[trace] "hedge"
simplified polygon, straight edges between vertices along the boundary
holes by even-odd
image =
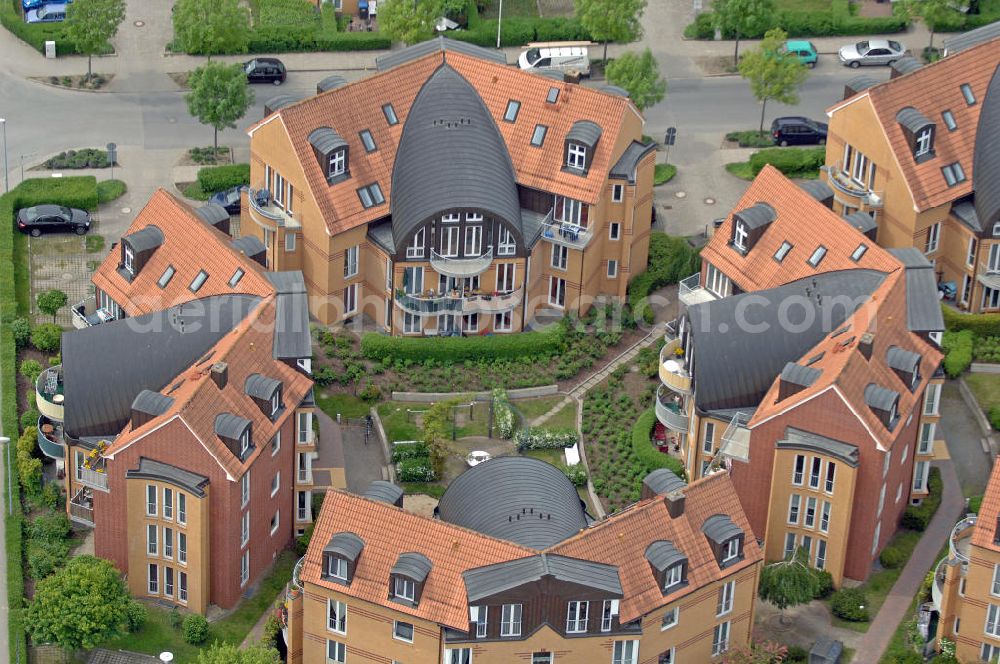
[[[770,164],[786,175],[791,177],[800,175],[815,174],[825,162],[825,147],[815,148],[769,148],[753,153],[749,160],[754,177],[767,165]]]
[[[391,461],[395,463],[408,459],[425,459],[429,458],[429,450],[426,444],[421,442],[402,445],[394,445],[391,456]]]
[[[933,466],[929,471],[928,484],[929,494],[925,497],[920,505],[911,505],[905,510],[901,523],[902,527],[919,532],[923,532],[931,521],[941,502],[943,485],[940,470]]]
[[[1000,336],[1000,314],[967,314],[956,311],[950,307],[942,305],[942,311],[946,329],[955,331],[966,330],[971,330],[975,336],[981,337]]]
[[[512,17],[503,19],[501,30],[501,46],[521,46],[530,42],[541,41],[591,41],[590,33],[581,25],[578,19],[561,17],[538,18],[528,17]],[[497,21],[494,19],[471,22],[468,30],[453,31],[449,34],[450,38],[475,44],[486,47],[496,47]]]
[[[75,176],[59,178],[33,178],[24,181],[11,193],[15,195],[13,202],[15,209],[37,205],[52,203],[89,210],[95,210],[98,204],[97,181],[95,176]]]
[[[651,444],[651,433],[656,420],[654,410],[650,409],[640,415],[633,426],[631,436],[631,443],[633,451],[639,460],[645,467],[645,474],[661,468],[666,468],[672,471],[680,478],[685,479],[685,473],[683,464],[680,460],[662,453]]]
[[[65,37],[67,27],[62,23],[25,24],[18,7],[20,0],[0,0],[0,21],[11,33],[37,50],[43,53],[45,41],[52,40],[56,42],[57,55],[68,55],[77,53],[76,45]]]
[[[197,176],[197,182],[202,191],[212,193],[226,190],[239,185],[249,185],[250,179],[250,164],[239,164],[204,167],[199,170]]]
[[[974,347],[974,334],[970,329],[958,331],[948,331],[943,334],[942,341],[942,346],[945,351],[943,366],[945,373],[951,378],[956,378],[969,368],[973,359]]]
[[[518,451],[548,449],[562,449],[570,447],[576,444],[579,438],[576,432],[558,432],[540,428],[531,427],[519,430],[513,435]]]
[[[655,231],[650,237],[649,252],[646,271],[640,273],[629,283],[627,296],[630,309],[636,319],[642,318],[646,323],[652,323],[654,315],[646,300],[651,292],[700,271],[700,258],[697,250],[691,247],[684,238],[670,236]]]
[[[364,334],[361,341],[361,350],[366,358],[379,361],[407,360],[419,362],[430,360],[451,363],[484,359],[499,359],[522,360],[532,357],[551,356],[561,349],[563,340],[563,326],[555,325],[543,331],[502,335],[461,337],[394,337],[372,332]]]
[[[908,19],[899,16],[883,17],[858,17],[831,12],[812,12],[790,11],[778,12],[776,20],[768,22],[766,28],[780,27],[787,32],[789,37],[814,37],[895,33],[905,31],[908,25]],[[714,40],[713,12],[705,12],[698,15],[695,21],[684,28],[684,36],[691,39]],[[743,39],[755,39],[763,36],[763,31],[740,36]],[[735,33],[723,33],[724,39],[734,39]]]

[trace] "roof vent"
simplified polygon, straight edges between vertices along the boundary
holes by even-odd
[[[818,369],[812,367],[800,365],[793,362],[788,362],[780,374],[778,396],[778,401],[781,401],[813,385],[820,376],[822,372]]]
[[[870,360],[872,355],[874,335],[872,332],[867,332],[862,334],[857,346],[860,353],[864,356],[866,360]]]
[[[318,94],[341,87],[347,84],[347,80],[343,76],[337,75],[330,75],[317,83],[316,89]]]
[[[643,479],[641,497],[643,500],[660,496],[668,496],[682,490],[686,487],[686,482],[672,471],[665,468],[661,468],[651,472]]]
[[[226,387],[228,379],[228,364],[225,362],[216,362],[211,366],[210,375],[212,380],[220,390]]]
[[[369,486],[364,493],[364,497],[394,505],[401,508],[403,507],[403,490],[396,485],[390,482],[382,480],[374,480]]]
[[[923,66],[919,59],[909,55],[905,55],[891,64],[890,80],[917,70]]]
[[[849,80],[845,86],[843,99],[847,99],[873,86],[878,85],[879,81],[868,75],[859,75]]]

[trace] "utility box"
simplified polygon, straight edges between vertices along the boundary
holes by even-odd
[[[55,59],[57,55],[56,50],[56,42],[52,40],[46,40],[45,43],[45,57],[48,59]]]

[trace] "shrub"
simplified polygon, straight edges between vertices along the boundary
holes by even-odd
[[[801,646],[795,645],[791,645],[787,647],[785,662],[792,663],[803,662],[807,662],[809,654],[807,649]]]
[[[972,331],[975,336],[982,337],[1000,336],[1000,315],[994,314],[967,314],[956,311],[949,307],[942,305],[942,311],[946,329],[955,331],[968,330]]]
[[[70,544],[62,540],[29,540],[27,547],[27,556],[29,574],[36,580],[41,580],[53,573],[56,569],[64,565],[67,559]]]
[[[65,506],[65,500],[62,492],[56,482],[49,482],[44,485],[35,502],[36,505],[60,511],[64,510]]]
[[[15,345],[19,349],[24,347],[29,343],[31,335],[31,326],[27,319],[23,318],[17,318],[10,322],[10,328],[13,335]]]
[[[945,357],[943,363],[945,373],[952,378],[956,378],[970,367],[973,357],[974,333],[970,328],[959,331],[946,331],[942,338],[942,346],[945,351]]]
[[[558,432],[540,428],[529,427],[517,431],[514,436],[514,441],[519,451],[530,450],[567,448],[576,444],[579,439],[576,432],[564,431]]]
[[[63,331],[61,327],[52,323],[44,323],[35,327],[31,333],[31,341],[35,348],[43,352],[54,352],[59,350]]]
[[[144,624],[148,616],[147,608],[135,600],[131,600],[126,607],[125,613],[127,630],[131,633],[137,632]]]
[[[394,463],[409,459],[425,459],[429,458],[429,450],[426,444],[422,442],[414,442],[416,443],[400,444],[393,445],[391,459]]]
[[[359,398],[368,403],[373,403],[379,400],[381,393],[380,388],[370,380],[368,380],[363,388],[358,393]]]
[[[549,18],[533,17],[513,17],[503,19],[501,30],[501,46],[519,46],[536,41],[568,41],[591,40],[590,35],[575,18],[553,17]],[[495,47],[497,34],[497,20],[478,21],[476,26],[464,31],[455,31],[448,35],[454,39],[488,47]]]
[[[968,512],[979,514],[978,513],[981,507],[984,495],[980,494],[970,497],[968,503]]]
[[[656,420],[654,410],[650,408],[639,416],[632,428],[631,437],[631,444],[632,450],[644,468],[644,475],[660,468],[667,468],[683,479],[686,478],[683,463],[676,458],[660,453],[651,443],[651,433]]]
[[[844,11],[836,7],[836,3],[832,3],[831,10],[825,12],[785,11],[778,12],[775,20],[767,23],[766,28],[779,27],[787,32],[789,37],[809,37],[880,34],[903,32],[910,21],[902,16],[876,17],[865,17],[851,16],[849,11]],[[713,12],[704,12],[698,15],[694,23],[688,25],[684,30],[684,37],[698,39],[714,39]],[[742,35],[742,38],[753,39],[763,37],[763,31]],[[734,34],[724,33],[723,38],[732,39]]]
[[[182,615],[177,607],[173,607],[170,612],[169,616],[169,620],[171,625],[174,629],[178,629],[181,627],[183,619]],[[310,528],[312,525],[310,523]]]
[[[587,472],[580,464],[572,466],[563,466],[563,471],[571,482],[576,487],[582,487],[587,485]]]
[[[429,458],[411,458],[403,460],[399,464],[399,479],[403,482],[430,482],[436,479],[435,474],[430,464]]]
[[[304,556],[308,548],[314,529],[315,521],[307,525],[302,535],[297,537],[295,545],[296,555],[300,556]]]
[[[501,388],[495,388],[493,391],[493,415],[498,437],[505,440],[510,439],[513,434],[515,417],[505,390]]]
[[[849,622],[868,622],[870,617],[867,598],[864,592],[857,588],[843,588],[833,593],[831,600],[831,611],[838,617]]]
[[[27,534],[31,539],[62,540],[69,536],[72,527],[68,517],[64,512],[53,512],[52,513],[40,515],[28,523],[27,528]]]
[[[833,592],[833,582],[831,573],[826,570],[820,570],[811,566],[810,570],[814,577],[815,581],[815,599],[825,599]]]
[[[26,180],[18,186],[15,207],[18,209],[43,204],[56,204],[88,210],[95,210],[98,204],[97,185],[96,176],[74,176],[61,178],[34,178]]]
[[[31,427],[35,427],[40,416],[40,412],[34,409],[30,409],[21,414],[20,421],[21,429],[25,430]]]
[[[752,171],[755,176],[763,169],[765,165],[770,164],[786,175],[791,177],[805,175],[814,175],[824,163],[825,157],[825,148],[819,147],[817,148],[771,148],[762,150],[751,155],[749,161]]]
[[[901,523],[902,527],[919,532],[924,531],[931,520],[940,504],[943,485],[939,469],[932,467],[929,472],[928,481],[928,494],[918,506],[910,505],[904,512]]]
[[[26,378],[32,383],[34,383],[40,374],[42,370],[41,364],[36,360],[32,359],[28,359],[21,362],[19,369],[19,373]]]
[[[676,175],[677,167],[672,164],[656,164],[654,171],[654,186],[658,186],[667,183]]]
[[[772,147],[774,143],[769,133],[756,130],[728,132],[725,137],[727,141],[737,142],[739,147],[756,148],[765,148]]]
[[[201,645],[206,641],[208,634],[209,626],[207,621],[203,616],[196,614],[191,614],[184,618],[182,624],[182,631],[184,640],[188,643],[194,645]]]
[[[107,152],[96,148],[85,148],[78,150],[73,150],[62,152],[44,162],[44,167],[51,170],[68,169],[103,168],[110,166]]]
[[[879,560],[882,566],[887,569],[896,569],[903,566],[908,558],[908,551],[903,550],[895,544],[890,544],[885,547],[879,556]]]
[[[669,284],[674,283],[700,270],[700,258],[697,250],[691,247],[685,239],[655,232],[650,235],[649,254],[646,271],[639,274],[628,285],[628,305],[635,318],[644,320],[647,324],[653,322],[653,312],[646,301],[651,292]]]
[[[225,190],[240,185],[249,185],[250,177],[250,164],[232,164],[234,165],[211,166],[198,169],[197,180],[200,187],[204,192],[212,193]]]
[[[990,407],[989,414],[989,419],[990,423],[994,429],[1000,430],[1000,405],[995,405]]]
[[[98,203],[105,203],[113,201],[125,194],[127,189],[126,183],[121,180],[114,179],[101,181],[97,183]],[[87,240],[89,241],[91,237],[102,237],[100,236],[92,236],[88,235]],[[88,251],[91,251],[90,247],[90,243],[88,242]]]
[[[420,362],[432,360],[448,363],[485,359],[499,359],[524,360],[531,357],[548,357],[560,350],[563,338],[563,326],[554,325],[547,330],[506,335],[461,337],[394,337],[371,332],[364,335],[361,341],[361,351],[366,358],[379,361],[406,360]]]

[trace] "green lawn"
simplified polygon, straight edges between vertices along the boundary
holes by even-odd
[[[526,399],[520,399],[512,401],[512,404],[529,422],[546,413],[559,403],[565,398],[561,395],[554,395],[552,396],[541,397]]]
[[[527,450],[523,452],[523,455],[544,461],[555,466],[562,466],[566,465],[563,449],[543,449],[541,450]]]
[[[576,429],[577,404],[574,402],[567,405],[558,411],[548,420],[544,423],[543,428],[557,430]]]
[[[344,393],[329,393],[321,392],[316,395],[317,405],[328,415],[335,420],[338,413],[347,418],[359,418],[363,417],[369,413],[369,406],[363,401],[352,395]]]
[[[503,18],[516,17],[538,17],[538,12],[536,0],[503,0]],[[500,0],[487,0],[485,8],[480,13],[481,19],[496,19],[498,15]]]
[[[236,611],[224,619],[210,624],[209,634],[206,643],[221,642],[239,644],[244,640],[251,629],[265,612],[269,611],[291,577],[296,558],[292,551],[285,551],[280,554],[273,568],[263,580],[253,597],[243,602]],[[155,655],[168,650],[173,653],[177,662],[193,662],[201,649],[184,642],[180,629],[172,627],[170,621],[170,610],[148,605],[148,617],[142,628],[137,632],[110,640],[100,646],[113,650],[122,649]]]
[[[974,373],[968,373],[963,377],[984,412],[988,413],[991,407],[996,406],[1000,406],[1000,374]]]
[[[676,175],[677,167],[672,164],[655,164],[654,181],[654,185],[657,186],[667,183]]]
[[[125,182],[116,179],[112,180],[110,179],[98,182],[97,186],[98,198],[99,203],[105,203],[110,202],[124,195],[127,189]]]
[[[774,4],[776,11],[791,10],[806,12],[825,12],[830,10],[831,4],[831,0],[775,0]]]
[[[456,434],[457,439],[472,436],[487,436],[488,432],[489,416],[490,407],[488,402],[476,402],[472,408],[464,407],[457,408],[454,412],[456,416],[468,418],[471,410],[472,420],[467,419],[465,424],[458,427]]]
[[[423,409],[425,405],[390,401],[379,404],[378,412],[389,443],[402,440],[422,440],[422,430],[407,417],[407,408]]]

